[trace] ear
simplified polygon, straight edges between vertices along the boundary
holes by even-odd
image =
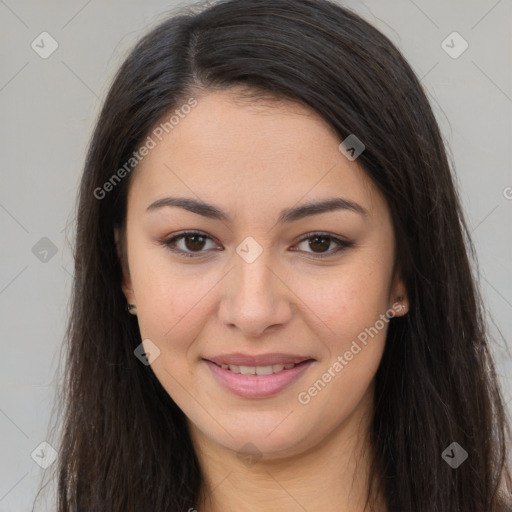
[[[400,316],[404,316],[408,312],[410,307],[408,294],[402,277],[402,273],[399,268],[395,273],[390,291],[389,300],[389,308],[394,311],[396,317]]]
[[[125,243],[123,243],[123,236],[122,231],[120,227],[116,226],[114,229],[114,235],[117,253],[121,267],[122,271],[122,290],[126,298],[128,304],[135,304],[135,299],[128,266],[127,256],[127,252],[125,247]]]

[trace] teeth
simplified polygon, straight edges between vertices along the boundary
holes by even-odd
[[[296,365],[292,363],[288,364],[279,364],[264,366],[256,366],[258,367],[251,366],[244,366],[220,364],[219,366],[225,370],[229,370],[235,373],[239,373],[245,375],[269,375],[273,373],[277,373],[283,371],[283,369],[288,369],[292,368]]]
[[[242,366],[240,366],[239,369],[241,374],[247,375],[252,374],[256,374],[256,367]]]
[[[273,373],[273,366],[264,366],[262,367],[256,367],[256,374],[259,375],[269,375]]]

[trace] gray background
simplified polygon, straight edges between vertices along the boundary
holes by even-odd
[[[30,455],[49,435],[49,426],[58,378],[57,371],[67,315],[73,267],[69,244],[73,236],[73,207],[88,140],[112,75],[135,41],[178,3],[159,1],[72,1],[0,0],[1,67],[0,72],[1,145],[0,218],[1,248],[0,285],[1,338],[0,405],[0,512],[30,512],[43,471]],[[508,407],[512,408],[512,359],[509,347],[512,339],[512,255],[511,90],[511,1],[371,0],[364,2],[344,2],[391,38],[410,62],[426,88],[456,167],[460,191],[479,257],[481,284],[489,313],[494,319],[491,329],[506,339],[493,345]],[[45,30],[59,43],[56,51],[44,60],[30,45]],[[467,50],[455,59],[442,48],[442,42],[455,30],[470,44]],[[461,48],[461,41],[448,39],[452,53]],[[43,253],[49,246],[48,239],[56,252]]]

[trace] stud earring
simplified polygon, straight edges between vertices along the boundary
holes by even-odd
[[[135,313],[131,313],[132,310],[136,309],[136,305],[132,304],[127,304],[126,309],[130,314],[137,314]]]
[[[401,296],[397,298],[397,301],[400,305],[400,309],[405,310],[407,310],[407,306],[405,302],[404,304],[404,297]]]

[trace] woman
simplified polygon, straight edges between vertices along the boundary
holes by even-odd
[[[506,445],[510,430],[488,346],[480,298],[468,256],[473,250],[438,127],[417,77],[391,41],[355,14],[327,0],[226,0],[199,12],[184,12],[163,22],[140,41],[120,68],[107,96],[90,145],[80,189],[73,302],[68,331],[66,415],[60,449],[58,511],[190,511],[267,510],[426,512],[511,510]]]

